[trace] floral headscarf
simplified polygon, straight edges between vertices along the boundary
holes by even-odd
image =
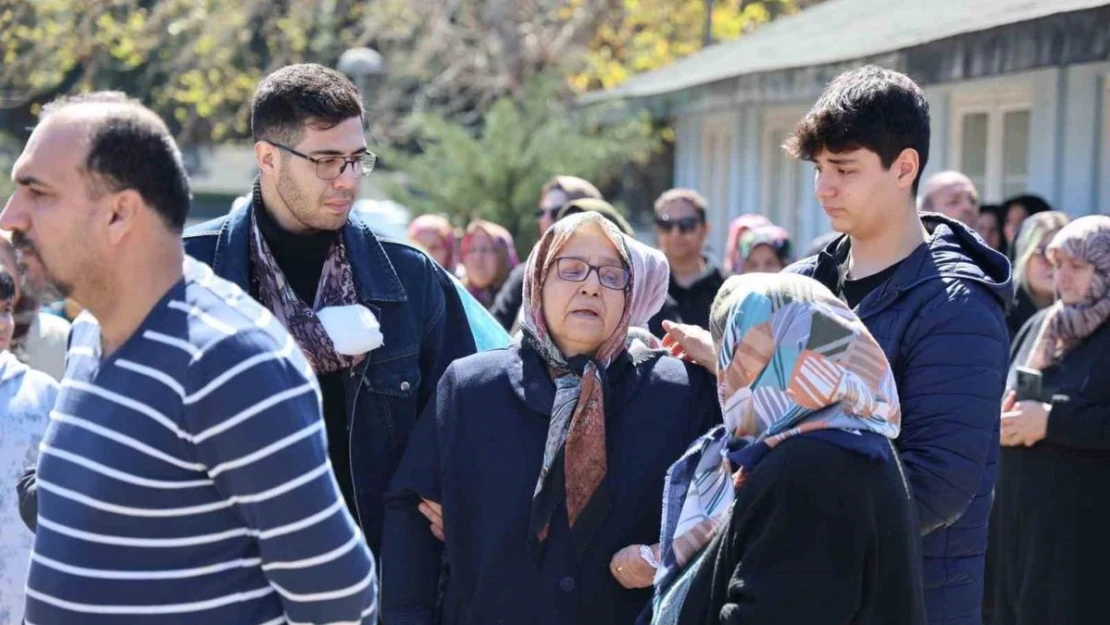
[[[722,268],[726,274],[742,273],[744,256],[740,253],[740,241],[744,233],[753,228],[761,226],[772,225],[771,221],[762,215],[753,213],[739,216],[730,223]]]
[[[491,284],[482,288],[473,287],[466,278],[464,281],[472,295],[488,308],[492,303],[499,289],[503,285],[512,269],[520,263],[514,244],[512,235],[503,227],[497,224],[482,220],[475,220],[468,227],[466,232],[461,241],[461,256],[465,258],[473,241],[475,234],[481,232],[487,235],[492,241],[497,253],[497,271]]]
[[[448,219],[444,216],[432,214],[425,214],[417,217],[411,222],[407,230],[407,236],[410,241],[415,241],[418,234],[429,233],[440,239],[446,251],[449,265],[455,262],[455,233]],[[445,267],[451,272],[454,267]]]
[[[765,245],[769,246],[783,265],[789,264],[791,253],[791,244],[789,235],[784,228],[771,224],[757,226],[749,229],[740,236],[740,244],[741,272],[751,253],[758,245]]]
[[[670,623],[680,608],[691,576],[679,574],[708,543],[726,516],[747,474],[781,442],[798,435],[818,436],[836,444],[882,459],[892,454],[888,441],[899,434],[901,415],[895,382],[886,356],[860,320],[824,286],[809,278],[791,274],[748,274],[727,279],[714,303],[709,325],[718,348],[718,392],[724,423],[696,441],[670,469],[666,480],[659,566],[656,579],[655,623]]]
[[[523,342],[542,357],[552,374],[556,388],[542,466],[537,479],[530,515],[529,547],[537,561],[548,534],[552,517],[559,504],[565,501],[569,524],[578,557],[583,554],[594,532],[603,520],[611,504],[606,479],[607,467],[604,397],[606,368],[624,350],[631,316],[631,306],[638,276],[634,273],[626,238],[600,214],[589,212],[570,216],[555,223],[542,237],[527,260],[523,290]],[[621,319],[613,333],[592,357],[566,358],[556,345],[547,327],[542,307],[543,286],[560,252],[579,229],[588,226],[598,227],[612,243],[631,275]],[[558,471],[560,459],[563,471]]]
[[[1050,307],[1029,357],[1027,366],[1034,369],[1041,370],[1057,361],[1063,354],[1077,346],[1110,318],[1110,216],[1094,215],[1076,219],[1062,228],[1052,240],[1047,249],[1046,255],[1054,262],[1060,253],[1089,263],[1094,267],[1087,298],[1076,304],[1066,304],[1058,300]]]

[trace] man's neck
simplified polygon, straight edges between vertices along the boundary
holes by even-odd
[[[113,277],[116,284],[97,285],[102,295],[90,298],[87,307],[100,324],[103,356],[108,356],[126,342],[137,330],[155,306],[183,277],[184,254],[179,245],[173,245],[171,241],[168,248],[157,254],[150,255],[142,262],[129,265],[137,269],[130,275],[119,274]]]
[[[915,210],[910,207],[911,210],[890,221],[890,226],[866,237],[851,237],[851,244],[849,260],[849,278],[854,280],[864,278],[880,272],[903,260],[925,241],[927,234]]]
[[[671,273],[672,279],[679,285],[683,287],[688,287],[702,275],[706,268],[706,261],[700,254],[690,258],[673,260],[670,261]]]
[[[317,231],[301,223],[288,209],[276,189],[263,183],[260,187],[260,194],[263,206],[256,206],[255,209],[268,214],[279,227],[286,232],[297,235],[314,235]]]

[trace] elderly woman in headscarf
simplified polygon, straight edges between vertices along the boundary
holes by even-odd
[[[724,423],[697,440],[669,471],[664,491],[664,517],[660,543],[652,547],[634,546],[621,554],[644,552],[640,560],[616,557],[613,565],[629,573],[621,577],[626,586],[644,582],[652,565],[656,591],[650,623],[671,625],[880,624],[917,625],[925,622],[917,524],[908,487],[891,440],[899,434],[901,413],[894,379],[884,353],[859,319],[823,285],[799,275],[749,274],[726,280],[712,307],[710,325],[717,352],[717,382]]]
[[[425,214],[417,217],[411,222],[407,230],[407,237],[411,243],[421,248],[442,267],[453,273],[455,264],[454,259],[455,237],[454,229],[447,218],[441,215]]]
[[[482,220],[475,220],[467,228],[461,242],[462,280],[472,295],[488,309],[513,268],[519,263],[512,236],[505,228],[497,224]]]
[[[777,273],[792,262],[792,248],[789,236],[785,229],[771,224],[752,228],[742,235],[740,241],[740,255],[742,259],[742,269],[739,273]]]
[[[728,233],[722,268],[726,275],[730,275],[743,273],[744,267],[744,257],[741,250],[741,240],[745,233],[754,228],[772,225],[771,221],[761,214],[749,213],[735,218],[729,225]]]
[[[1048,211],[1032,215],[1022,224],[1014,247],[1013,279],[1016,289],[1014,305],[1007,314],[1007,323],[1012,339],[1029,319],[1038,311],[1050,306],[1055,301],[1053,271],[1045,253],[1047,246],[1058,231],[1068,223],[1069,218],[1064,212]]]
[[[994,624],[1003,625],[1106,622],[1105,570],[1110,557],[1110,500],[1104,497],[1110,478],[1110,282],[1110,216],[1082,216],[1060,229],[1045,252],[1054,270],[1058,301],[1033,316],[1014,339],[1007,394],[1002,403],[1001,454],[995,506],[998,513],[990,533],[997,534],[994,576]]]
[[[631,543],[650,542],[658,535],[662,510],[658,494],[667,468],[699,434],[720,419],[710,378],[704,370],[654,351],[627,346],[632,307],[649,280],[638,272],[637,249],[600,214],[587,213],[562,219],[544,234],[526,263],[524,339],[517,345],[455,361],[444,374],[434,400],[417,424],[387,498],[382,557],[384,623],[500,623],[554,625],[631,623],[652,595],[648,589],[625,589],[612,577],[608,564],[617,550]],[[439,541],[418,507],[422,498],[439,504],[444,542]],[[442,556],[450,573],[442,585],[442,602],[437,604]]]

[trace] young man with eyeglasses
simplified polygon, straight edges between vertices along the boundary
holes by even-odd
[[[379,548],[383,510],[382,497],[408,439],[412,427],[448,364],[477,350],[460,294],[449,276],[428,256],[405,244],[379,239],[352,210],[361,179],[373,169],[375,157],[368,149],[363,130],[363,105],[358,89],[343,74],[313,63],[280,68],[261,82],[252,100],[252,129],[259,172],[250,202],[224,217],[186,231],[185,249],[263,304],[287,326],[310,361],[320,383],[331,461],[344,497],[375,553]]]
[[[655,228],[660,248],[667,257],[671,268],[669,294],[678,304],[680,317],[684,323],[708,328],[709,312],[713,300],[724,281],[724,277],[719,268],[702,254],[709,228],[706,218],[706,200],[694,190],[678,188],[663,193],[655,202]]]

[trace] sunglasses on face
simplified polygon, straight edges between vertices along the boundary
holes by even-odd
[[[556,260],[556,271],[559,278],[569,282],[585,282],[591,273],[596,272],[601,286],[613,290],[622,290],[628,285],[630,277],[628,271],[623,266],[613,265],[594,266],[580,259],[565,257]]]
[[[655,220],[655,226],[660,230],[666,232],[672,232],[676,226],[682,234],[687,234],[695,231],[703,223],[699,217],[687,217],[679,219],[671,219],[667,217],[657,217]]]

